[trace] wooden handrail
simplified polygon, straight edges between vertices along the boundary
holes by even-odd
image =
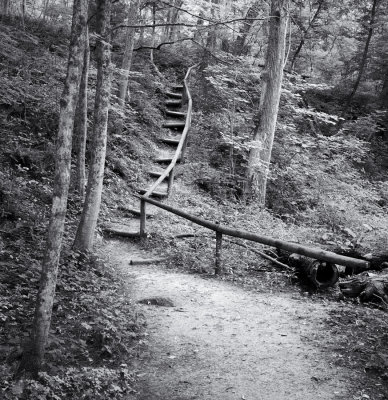
[[[204,227],[216,232],[216,240],[217,244],[216,255],[216,273],[221,273],[221,247],[223,234],[234,237],[260,243],[316,259],[350,267],[357,269],[369,269],[369,263],[367,261],[344,256],[328,251],[303,245],[252,233],[247,231],[235,229],[220,225],[189,214],[185,212],[154,200],[149,197],[160,184],[170,173],[169,184],[172,184],[173,176],[173,170],[181,154],[182,156],[186,146],[187,136],[191,124],[192,104],[192,100],[188,84],[188,80],[193,69],[200,64],[196,64],[188,69],[184,79],[184,87],[188,102],[188,106],[185,124],[183,132],[172,161],[162,174],[143,196],[135,195],[141,202],[141,213],[140,234],[142,237],[145,233],[146,213],[145,203],[149,203]]]
[[[192,100],[188,84],[188,80],[190,76],[192,70],[200,64],[195,64],[189,68],[185,76],[184,81],[185,92],[188,100],[188,105],[185,126],[174,156],[169,166],[165,169],[163,173],[156,181],[148,190],[144,195],[144,197],[148,198],[168,175],[172,171],[175,166],[182,151],[185,147],[187,138],[187,135],[191,125],[192,104]]]
[[[149,203],[174,214],[184,218],[198,225],[202,226],[218,233],[267,245],[291,252],[299,254],[316,259],[358,269],[369,269],[369,262],[362,260],[344,256],[328,251],[303,245],[252,233],[247,231],[235,229],[220,225],[189,214],[180,210],[146,197],[145,196],[135,196],[143,201]]]

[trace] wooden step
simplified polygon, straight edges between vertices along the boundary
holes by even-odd
[[[186,113],[174,111],[168,110],[166,110],[166,115],[171,116],[169,117],[180,118],[186,118]]]
[[[166,101],[165,102],[165,106],[168,107],[175,107],[173,108],[181,107],[182,103],[181,100],[168,100]]]
[[[152,171],[148,171],[148,174],[152,177],[158,178],[163,174],[164,170],[159,171],[155,170],[150,170]],[[164,178],[167,179],[167,178],[168,177]]]
[[[167,182],[161,182],[156,189],[157,193],[158,192],[166,193],[168,189],[168,185]],[[149,185],[147,188],[148,191],[149,189],[152,185]],[[150,207],[154,207],[156,206],[148,205]],[[154,184],[154,182],[151,183]]]
[[[104,232],[109,233],[107,234],[114,235],[124,237],[139,237],[140,235],[140,221],[137,219],[133,219],[135,220],[130,220],[130,222],[125,224],[117,223],[113,223],[107,226],[103,227]]]
[[[160,257],[156,258],[149,258],[151,259],[138,258],[132,259],[129,261],[129,265],[147,265],[159,263],[168,261],[169,259],[169,257]]]
[[[168,194],[167,192],[155,191],[151,194],[151,198],[152,197],[164,198],[168,196]],[[147,189],[139,189],[138,192],[143,195],[147,192]]]
[[[174,85],[170,88],[173,90],[178,91],[182,91],[184,89],[184,85]]]
[[[104,230],[107,234],[117,236],[133,238],[136,237],[140,237],[140,230],[136,231],[131,231],[125,228],[117,228],[111,227],[108,227],[104,228]]]
[[[186,123],[185,121],[175,120],[169,120],[165,122],[164,122],[162,126],[162,127],[172,129],[184,129]]]
[[[179,137],[166,137],[161,139],[163,143],[171,145],[176,146],[178,145],[181,139],[181,136],[177,136]]]
[[[120,210],[126,212],[128,212],[138,217],[141,215],[140,209],[138,209],[134,207],[119,207]],[[146,217],[148,218],[152,218],[156,215],[152,212],[149,212],[149,207],[147,207],[146,212]]]
[[[161,157],[157,157],[154,161],[157,163],[170,163],[172,160],[174,156],[159,156]],[[180,162],[180,158],[179,157],[177,161],[178,163]]]
[[[182,99],[182,97],[183,97],[181,93],[167,92],[166,91],[166,96],[167,96],[174,99]]]

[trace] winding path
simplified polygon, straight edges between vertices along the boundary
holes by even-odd
[[[133,266],[128,263],[130,256],[142,257],[131,244],[112,241],[107,245],[114,260],[126,277],[135,301],[154,296],[171,298],[175,307],[163,307],[147,305],[139,305],[148,323],[148,346],[139,363],[140,389],[137,400],[186,400],[190,399],[213,400],[243,399],[248,400],[350,399],[347,372],[329,364],[324,352],[324,344],[319,343],[317,332],[324,330],[323,321],[330,306],[287,293],[255,293],[222,281],[167,270],[160,266]]]

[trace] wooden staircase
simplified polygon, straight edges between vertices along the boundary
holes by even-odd
[[[166,168],[166,164],[171,164],[174,160],[177,150],[182,138],[182,132],[185,130],[187,123],[186,113],[182,111],[185,86],[181,85],[174,85],[167,90],[166,94],[165,109],[166,120],[162,127],[167,129],[168,133],[164,131],[160,141],[159,149],[153,161],[157,166],[153,169],[149,171],[150,183],[148,187],[139,189],[137,193],[157,199],[162,199],[167,198],[171,189],[173,178],[173,169],[168,176],[164,177],[157,187],[153,188],[157,180],[161,178],[164,173]],[[126,217],[120,219],[120,223],[114,223],[104,228],[105,232],[112,235],[131,238],[142,236],[141,222],[142,210],[134,206],[120,207],[120,211],[124,212]],[[152,218],[156,213],[157,208],[151,205],[147,205],[147,214],[144,213],[144,218]],[[183,151],[182,150],[175,161],[176,163],[181,161]]]

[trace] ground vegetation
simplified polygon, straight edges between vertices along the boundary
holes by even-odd
[[[154,150],[159,146],[163,112],[163,93],[170,83],[181,81],[188,67],[199,63],[190,82],[195,110],[185,163],[176,170],[176,183],[167,202],[194,215],[229,226],[368,259],[379,253],[378,267],[383,269],[388,251],[387,32],[387,7],[383,1],[344,1],[280,2],[274,0],[272,6],[281,7],[287,20],[281,45],[282,70],[277,69],[279,106],[264,190],[258,186],[260,202],[245,193],[253,136],[263,128],[261,102],[268,77],[268,40],[278,17],[265,3],[244,1],[113,2],[110,17],[100,15],[104,1],[88,4],[90,65],[86,47],[79,51],[77,64],[68,61],[76,40],[72,31],[72,6],[66,2],[22,2],[21,9],[9,1],[2,1],[0,36],[0,117],[2,121],[0,140],[0,302],[1,394],[5,399],[124,398],[135,395],[137,378],[134,362],[146,345],[145,321],[132,302],[127,285],[104,253],[103,224],[127,217],[125,209],[141,185],[146,184]],[[360,298],[345,299],[337,287],[324,292],[304,285],[294,271],[262,259],[260,252],[287,264],[286,256],[266,247],[224,240],[221,278],[250,290],[275,293],[284,292],[310,300],[335,304],[325,325],[335,340],[325,343],[336,364],[357,371],[366,390],[356,399],[385,398],[387,384],[386,298],[373,296],[371,303],[360,303]],[[178,217],[161,212],[147,223],[148,238],[137,239],[137,246],[169,258],[166,266],[210,277],[214,272],[215,238],[206,229],[200,229]],[[57,237],[54,269],[59,266],[58,281],[52,280],[51,299],[53,314],[51,326],[46,324],[41,360],[31,364],[36,379],[16,374],[25,361],[32,328],[35,303],[50,241]],[[83,245],[75,236],[81,219],[85,178],[81,169],[91,172],[97,155],[97,199],[87,241]],[[52,188],[58,188],[58,164],[62,159],[65,170],[62,183],[60,219],[53,213],[54,223],[61,225],[58,236],[46,233],[51,213]],[[89,74],[81,87],[76,115],[84,118],[71,134],[78,93],[66,102],[62,94],[65,85],[81,83],[82,64]],[[66,129],[67,153],[61,158],[59,153],[65,106],[69,107]],[[86,204],[94,182],[91,178],[86,193]],[[77,40],[85,44],[85,25]],[[66,75],[70,68],[78,68],[73,77]],[[69,143],[74,142],[71,161]],[[326,340],[317,333],[316,342]]]

